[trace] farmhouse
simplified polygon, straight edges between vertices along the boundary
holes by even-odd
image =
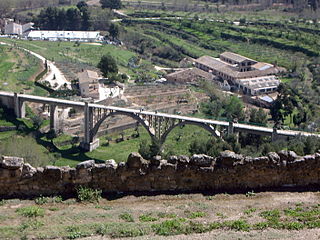
[[[82,97],[88,98],[89,97],[94,99],[98,99],[100,98],[99,93],[99,87],[100,89],[99,81],[99,77],[97,73],[97,72],[92,71],[88,70],[81,71],[83,72],[78,73],[79,83],[80,92]]]
[[[256,61],[246,57],[230,52],[225,52],[221,54],[219,58],[214,58],[210,56],[203,56],[199,58],[194,61],[195,66],[200,69],[210,73],[222,79],[227,81],[236,86],[240,89],[245,93],[252,95],[257,95],[262,93],[275,92],[280,82],[275,75],[280,72],[280,69],[270,64]]]
[[[38,40],[59,41],[72,41],[89,42],[93,42],[97,41],[102,40],[103,37],[100,34],[100,32],[86,31],[42,31],[38,30],[40,31],[31,31],[27,36],[28,39],[33,40]]]
[[[207,72],[197,68],[193,68],[191,69],[187,69],[179,71],[166,75],[166,78],[168,82],[175,83],[180,83],[185,84],[190,83],[194,83],[198,81],[203,79],[206,80],[213,80],[213,75]]]

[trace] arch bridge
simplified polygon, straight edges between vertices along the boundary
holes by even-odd
[[[116,107],[84,102],[59,99],[6,92],[0,91],[0,103],[8,108],[13,109],[17,118],[25,118],[25,102],[38,103],[48,105],[50,109],[50,127],[53,131],[57,131],[59,117],[57,113],[57,107],[71,107],[84,112],[84,124],[83,133],[84,137],[80,145],[84,150],[89,151],[96,149],[99,145],[99,139],[96,137],[100,126],[104,121],[110,117],[118,115],[123,115],[131,118],[137,121],[140,125],[144,127],[150,135],[152,139],[157,141],[162,145],[169,134],[174,128],[185,125],[196,125],[206,130],[216,137],[222,137],[227,134],[231,134],[239,132],[250,133],[265,136],[271,136],[273,140],[281,137],[308,136],[315,136],[320,137],[320,135],[308,132],[285,130],[279,130],[271,128],[245,124],[197,118],[178,115],[154,112]]]

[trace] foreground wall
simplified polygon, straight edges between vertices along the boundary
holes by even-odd
[[[282,151],[278,153],[270,153],[266,156],[257,158],[245,157],[226,150],[216,158],[209,157],[205,155],[195,155],[190,158],[183,156],[173,156],[166,160],[156,157],[150,161],[146,161],[138,153],[132,153],[128,158],[128,162],[116,164],[112,159],[103,164],[95,164],[93,160],[80,163],[76,168],[48,166],[44,168],[34,168],[28,164],[24,163],[23,159],[14,157],[2,157],[0,168],[0,197],[23,197],[60,194],[64,195],[73,194],[77,186],[82,185],[100,189],[106,192],[158,191],[237,191],[241,190],[289,186],[304,187],[320,185],[320,153],[301,157],[290,151]]]

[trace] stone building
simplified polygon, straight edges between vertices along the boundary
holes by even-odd
[[[100,98],[99,93],[100,84],[99,83],[99,78],[100,80],[98,73],[93,71],[87,70],[81,71],[83,72],[78,73],[79,83],[80,92],[82,97],[87,98],[99,99]]]
[[[200,69],[210,73],[216,76],[221,78],[222,80],[226,80],[236,86],[246,94],[255,95],[277,91],[276,90],[280,82],[275,75],[281,71],[280,69],[270,64],[256,61],[251,59],[234,53],[229,52],[225,52],[221,54],[219,58],[214,58],[210,56],[203,56],[199,58],[194,61],[195,66]]]

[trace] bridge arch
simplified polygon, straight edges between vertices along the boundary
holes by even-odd
[[[90,132],[90,140],[92,141],[97,133],[101,125],[107,118],[118,115],[122,115],[127,116],[135,120],[141,124],[147,131],[153,140],[155,137],[154,131],[150,126],[149,128],[149,123],[137,115],[133,113],[117,111],[113,111],[115,112],[110,112],[109,114],[105,114],[94,126]]]
[[[220,132],[216,130],[211,126],[207,124],[198,122],[194,122],[185,120],[186,121],[181,121],[178,123],[173,125],[165,131],[162,135],[160,141],[162,145],[166,140],[166,139],[172,130],[177,127],[187,125],[193,125],[198,126],[204,129],[209,132],[214,136],[218,138],[222,137],[221,136]]]

